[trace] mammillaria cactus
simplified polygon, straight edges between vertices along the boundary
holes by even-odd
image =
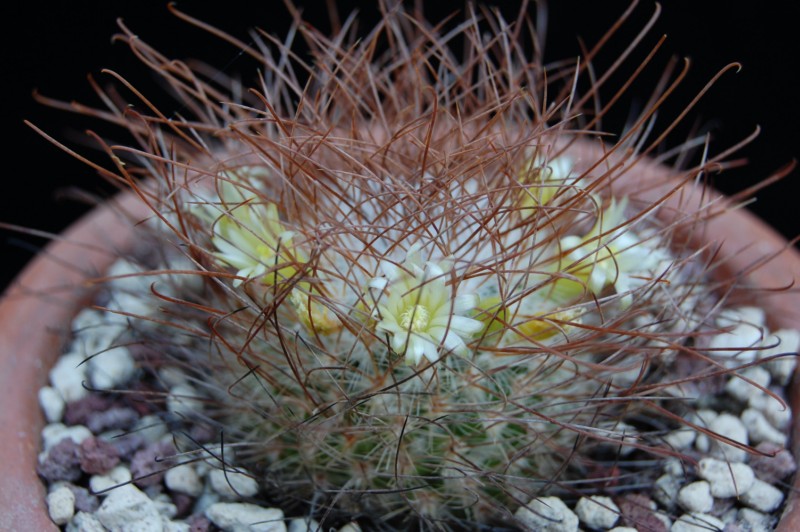
[[[719,209],[713,198],[688,212],[672,212],[669,224],[661,216],[686,185],[720,163],[705,153],[693,164],[671,170],[673,183],[657,201],[644,201],[628,182],[664,136],[653,132],[651,118],[673,86],[659,87],[637,120],[612,143],[598,125],[605,108],[592,102],[602,81],[583,61],[549,68],[527,56],[524,48],[538,39],[524,11],[512,22],[490,11],[472,12],[452,30],[436,26],[392,3],[380,24],[361,39],[352,39],[351,19],[331,38],[297,20],[291,31],[309,43],[311,61],[293,54],[292,43],[264,35],[241,48],[260,63],[260,77],[249,91],[161,55],[124,27],[120,37],[177,95],[186,113],[166,117],[121,76],[118,82],[135,97],[132,103],[98,88],[107,110],[82,110],[126,127],[137,145],[103,145],[113,165],[103,174],[134,189],[151,209],[151,237],[130,276],[143,278],[145,289],[132,295],[157,312],[131,312],[112,301],[107,307],[131,320],[123,341],[144,345],[156,353],[139,364],[154,376],[176,367],[182,376],[181,394],[164,384],[161,395],[171,406],[179,453],[191,458],[210,446],[181,432],[188,422],[209,425],[222,449],[215,458],[246,467],[261,484],[292,500],[310,502],[317,512],[370,513],[386,523],[443,526],[507,519],[531,500],[549,494],[603,493],[613,470],[621,487],[657,474],[657,458],[680,455],[663,438],[679,426],[697,430],[681,388],[737,369],[738,362],[723,364],[707,342],[725,294],[715,294],[707,253],[685,246],[683,238]],[[457,40],[463,54],[457,58],[451,46]]]

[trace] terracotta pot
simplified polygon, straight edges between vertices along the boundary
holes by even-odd
[[[3,432],[3,443],[0,447],[0,506],[0,531],[39,531],[58,530],[50,519],[44,500],[45,489],[36,472],[37,458],[44,419],[38,404],[38,390],[47,383],[49,370],[59,356],[70,333],[69,324],[78,310],[89,302],[94,290],[86,281],[105,271],[118,256],[117,250],[128,249],[134,234],[129,220],[141,219],[146,213],[137,196],[125,194],[90,213],[78,221],[54,241],[21,272],[0,299],[0,389],[3,393],[0,422]]]
[[[112,250],[126,250],[133,237],[132,224],[125,220],[138,220],[146,215],[137,198],[128,193],[85,216],[54,242],[21,273],[0,301],[0,388],[4,396],[0,420],[5,435],[0,450],[0,499],[4,508],[0,514],[0,530],[56,530],[49,518],[44,499],[44,487],[35,473],[40,433],[44,421],[38,405],[37,392],[46,382],[48,371],[58,356],[68,335],[70,319],[91,296],[91,285],[84,281],[103,272],[117,256]],[[728,274],[744,270],[764,257],[775,255],[774,259],[761,265],[746,277],[755,287],[774,288],[800,282],[800,254],[773,230],[747,211],[739,209],[729,211],[705,224],[705,231],[685,235],[690,245],[718,242],[720,256],[726,260],[724,271]],[[673,172],[648,161],[639,161],[634,174],[627,175],[617,184],[635,197],[653,201],[674,188]],[[800,291],[779,292],[753,301],[767,309],[770,327],[797,328],[800,324]],[[710,192],[689,183],[670,196],[662,212],[667,217],[676,211],[691,212]],[[778,529],[785,532],[800,530],[799,474]],[[792,429],[792,443],[795,456],[800,456],[800,418],[796,417]],[[575,155],[590,160],[599,154],[599,146],[579,146]],[[794,414],[800,413],[800,390],[792,389],[790,398]]]

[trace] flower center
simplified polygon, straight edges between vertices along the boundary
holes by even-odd
[[[275,263],[275,258],[276,254],[274,250],[265,244],[261,243],[256,246],[255,253],[258,259],[263,263],[267,265],[272,265],[269,263]]]
[[[407,309],[400,317],[400,326],[413,332],[418,332],[425,329],[427,327],[430,317],[429,312],[425,306],[417,304]]]

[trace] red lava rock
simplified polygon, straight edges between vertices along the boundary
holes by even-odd
[[[189,435],[196,443],[205,443],[213,441],[217,439],[218,435],[215,428],[207,424],[201,423],[195,423],[190,427]]]
[[[89,418],[96,413],[104,411],[111,407],[113,403],[109,398],[95,393],[91,393],[86,396],[78,400],[66,404],[64,414],[64,423],[67,425],[86,425]]]
[[[145,446],[146,442],[145,438],[136,433],[130,433],[115,437],[110,440],[110,443],[116,447],[118,452],[119,456],[124,457],[131,456],[140,449]]]
[[[767,454],[767,456],[757,454],[751,456],[749,463],[755,474],[760,480],[773,485],[795,472],[797,469],[797,464],[794,458],[790,452],[781,446],[768,442],[762,442],[755,449],[761,452]]]
[[[681,387],[684,393],[692,396],[715,395],[721,394],[727,380],[726,375],[716,375],[718,376],[700,379],[688,379],[682,382]],[[697,357],[683,353],[679,353],[675,358],[670,371],[675,373],[670,378],[678,380],[695,375],[702,368],[705,363]]]
[[[171,441],[163,441],[148,445],[143,449],[135,453],[131,461],[130,469],[135,484],[140,487],[144,487],[156,485],[162,482],[165,473],[172,461],[170,458],[177,452]]]
[[[88,474],[103,474],[107,472],[119,463],[119,455],[115,446],[108,442],[92,437],[83,441],[80,447],[80,464],[83,471]]]
[[[80,450],[78,445],[70,438],[64,438],[50,449],[44,461],[37,466],[37,471],[40,476],[51,482],[62,480],[67,481],[75,481],[81,477],[80,460]]]
[[[66,483],[65,486],[72,492],[75,497],[75,507],[76,511],[81,511],[89,513],[94,513],[98,508],[100,504],[97,496],[93,495],[85,488],[70,483]]]
[[[176,517],[187,516],[194,506],[194,497],[187,494],[174,492],[170,494],[172,501],[176,508]]]
[[[636,528],[638,530],[645,530],[655,532],[669,532],[663,521],[657,517],[653,509],[653,501],[647,496],[640,494],[629,494],[619,498],[616,502],[620,509],[625,526]]]
[[[124,407],[113,407],[104,411],[91,413],[86,420],[85,424],[89,430],[96,434],[99,434],[105,431],[115,429],[127,429],[132,427],[140,417],[139,413],[132,408]]]
[[[126,393],[125,397],[127,405],[134,410],[141,416],[147,415],[159,410],[159,405],[154,401],[154,397],[165,396],[164,391],[156,389],[150,384],[140,381],[131,382],[130,390]],[[156,396],[153,395],[155,392]]]
[[[127,346],[132,357],[138,362],[145,362],[147,367],[158,367],[162,365],[159,362],[164,360],[164,354],[160,351],[150,346],[139,343],[134,343]]]

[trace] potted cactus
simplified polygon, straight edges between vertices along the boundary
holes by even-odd
[[[293,29],[309,44],[311,62],[292,55],[291,43],[261,35],[252,46],[228,38],[262,64],[262,79],[249,93],[165,57],[121,25],[120,37],[178,95],[186,113],[167,117],[123,77],[118,79],[134,100],[97,88],[108,110],[79,109],[127,128],[133,144],[100,143],[109,165],[90,164],[129,191],[68,237],[56,255],[87,276],[47,279],[56,286],[92,287],[94,306],[60,329],[74,359],[55,366],[79,368],[66,384],[50,371],[52,390],[69,404],[94,394],[120,401],[133,397],[161,408],[148,419],[169,430],[169,450],[152,459],[165,467],[113,481],[95,517],[74,513],[112,529],[120,526],[106,504],[120,493],[181,491],[163,476],[181,467],[225,481],[205,503],[198,491],[182,516],[233,530],[245,525],[226,511],[253,509],[251,524],[279,529],[291,514],[329,526],[463,529],[494,526],[562,530],[616,526],[663,527],[667,519],[722,527],[722,511],[688,500],[651,509],[640,490],[671,476],[676,491],[696,483],[729,511],[766,511],[767,503],[745,501],[760,463],[787,456],[778,443],[747,429],[741,419],[785,419],[784,385],[792,375],[797,294],[779,291],[800,273],[799,257],[779,238],[725,198],[695,183],[724,165],[729,154],[692,156],[693,140],[654,159],[655,149],[670,130],[652,132],[652,118],[674,86],[661,85],[630,127],[611,140],[598,126],[606,108],[593,102],[603,81],[583,61],[549,68],[527,56],[520,42],[537,42],[524,11],[512,22],[490,12],[472,13],[454,30],[444,30],[395,4],[361,40],[350,40],[351,18],[333,38],[297,21]],[[3,310],[26,321],[43,312],[28,305],[61,295],[26,276],[5,297]],[[26,428],[15,457],[3,461],[34,475],[36,431]],[[2,372],[10,390],[27,371],[41,385],[50,363]],[[149,428],[136,419],[119,432],[92,434],[81,441],[111,441]],[[88,478],[87,445],[74,441],[76,478]],[[108,224],[128,225],[122,240],[105,242]],[[734,425],[721,425],[726,401],[743,416]],[[50,307],[68,319],[86,300]],[[64,483],[66,473],[41,473],[52,447],[46,443],[38,472]],[[728,473],[716,484],[708,471],[722,464]],[[40,514],[13,514],[17,528]],[[26,334],[26,340],[50,342],[58,337]],[[464,56],[456,57],[448,46],[458,38]],[[738,237],[750,227],[759,246]],[[3,426],[24,429],[11,417]],[[747,402],[758,395],[762,410]]]

